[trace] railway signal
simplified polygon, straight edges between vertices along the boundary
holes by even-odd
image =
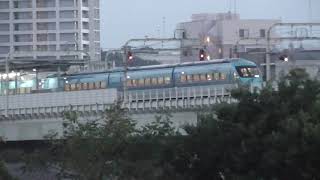
[[[207,56],[206,57],[206,53],[204,49],[200,49],[199,52],[199,60],[201,61],[205,61]]]
[[[128,50],[127,57],[128,62],[131,62],[133,59],[133,54],[130,50],[129,52]]]
[[[279,58],[279,60],[286,62],[290,61],[289,60],[289,59],[288,55],[281,55]]]

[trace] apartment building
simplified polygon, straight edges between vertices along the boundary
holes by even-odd
[[[8,57],[11,59],[51,59],[68,60],[89,58],[93,62],[101,59],[100,50],[100,17],[99,0],[0,0],[0,59],[4,59]]]

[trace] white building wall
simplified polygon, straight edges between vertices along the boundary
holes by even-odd
[[[240,19],[239,14],[227,13],[205,13],[203,14],[196,14],[192,16],[192,20],[189,22],[178,23],[177,27],[180,31],[184,30],[187,38],[195,38],[199,39],[202,47],[206,49],[207,53],[212,58],[227,58],[234,55],[233,54],[234,45],[239,44],[239,48],[242,48],[244,52],[248,48],[266,48],[266,37],[268,29],[274,24],[282,21],[275,19]],[[248,37],[240,37],[239,33],[241,29],[248,30]],[[261,38],[260,30],[265,30],[265,36]],[[239,40],[247,38],[256,38],[260,40]],[[209,36],[210,42],[205,41]]]

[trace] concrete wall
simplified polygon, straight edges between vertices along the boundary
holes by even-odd
[[[38,140],[43,140],[45,136],[51,133],[56,132],[61,137],[63,134],[63,118],[59,117],[55,118],[47,118],[43,120],[42,119],[32,120],[7,121],[0,121],[0,136],[6,141],[15,141]],[[173,122],[173,126],[180,129],[179,131],[183,133],[183,131],[181,131],[181,127],[188,124],[196,124],[197,120],[197,112],[176,112],[171,114],[171,121]],[[137,122],[137,127],[140,127],[144,125],[148,124],[155,120],[155,116],[160,114],[148,113],[141,114],[131,114],[130,117]],[[97,119],[101,117],[99,115],[92,117],[80,117],[78,120],[85,121],[92,119]]]
[[[97,104],[95,103],[102,104],[111,104],[115,102],[117,98],[117,89],[103,89],[101,90],[75,91],[71,92],[64,92],[32,94],[28,94],[9,96],[8,104],[9,108],[23,108],[44,107],[50,107],[70,105],[76,105]],[[6,96],[0,96],[0,116],[2,111],[6,108],[7,98]]]

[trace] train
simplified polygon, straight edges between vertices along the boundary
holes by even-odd
[[[35,88],[36,85],[35,80],[21,81],[10,81],[9,88],[11,90],[15,89],[20,94],[39,92],[47,92],[78,91],[99,89],[116,88],[119,92],[126,88],[130,91],[135,90],[141,90],[178,87],[205,86],[213,85],[236,84],[240,86],[248,86],[255,89],[261,89],[263,81],[259,70],[257,66],[254,62],[244,59],[236,58],[234,59],[226,59],[205,61],[168,65],[160,65],[140,67],[129,67],[126,72],[123,68],[108,71],[87,73],[62,74],[57,74],[51,75],[46,78],[41,80],[41,87]],[[125,73],[127,77],[125,79]]]

